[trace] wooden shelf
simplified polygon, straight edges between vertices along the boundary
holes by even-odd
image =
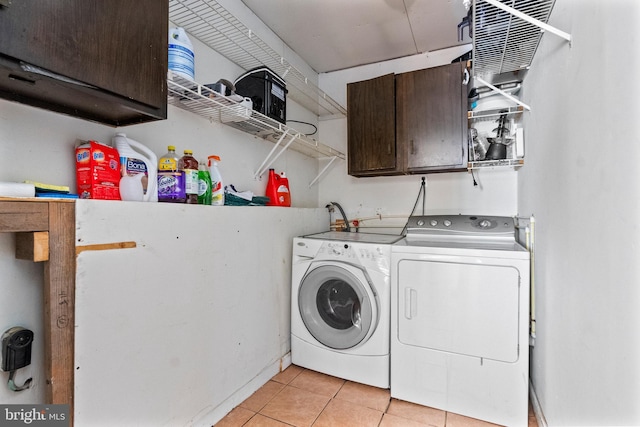
[[[47,234],[48,251],[47,260],[44,260],[44,285],[43,289],[44,301],[44,338],[37,338],[44,341],[44,360],[46,381],[39,382],[45,387],[45,399],[47,404],[69,404],[70,418],[68,425],[73,426],[74,380],[75,304],[75,203],[67,201],[37,200],[30,198],[20,199],[0,198],[0,232],[36,233],[40,236]],[[23,249],[16,247],[17,259],[22,256],[19,252]],[[25,234],[27,241],[31,238]]]

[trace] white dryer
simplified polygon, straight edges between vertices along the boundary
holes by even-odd
[[[528,422],[529,335],[529,252],[516,242],[513,217],[451,216],[416,216],[409,219],[406,237],[392,246],[391,393],[392,397],[507,426],[526,426]]]
[[[389,336],[390,320],[390,245],[402,237],[381,234],[341,232],[328,232],[294,238],[293,245],[291,314],[291,349],[292,363],[312,370],[352,381],[383,388],[389,388],[390,352]]]

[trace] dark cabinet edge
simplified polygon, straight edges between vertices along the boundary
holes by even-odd
[[[116,127],[167,119],[167,105],[166,101],[158,107],[150,106],[96,87],[76,83],[72,81],[23,70],[19,60],[0,54],[0,97],[9,100],[63,114]],[[167,93],[167,82],[163,79],[162,93]]]

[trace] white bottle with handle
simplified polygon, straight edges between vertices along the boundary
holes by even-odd
[[[157,157],[152,151],[142,144],[132,139],[126,137],[125,133],[117,133],[113,139],[113,145],[118,151],[120,158],[121,175],[120,186],[121,196],[122,200],[153,202],[158,202],[157,179],[157,166],[158,162]],[[146,174],[146,183],[144,182]]]

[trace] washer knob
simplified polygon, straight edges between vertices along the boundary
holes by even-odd
[[[450,227],[452,224],[453,223],[449,220],[444,220],[443,223],[445,227]]]
[[[425,223],[424,220],[418,220],[417,223],[418,226],[424,226]]]
[[[484,219],[480,221],[478,225],[479,225],[480,228],[487,228],[491,226],[491,221],[486,219]]]
[[[430,224],[433,228],[434,227],[438,224],[438,221],[434,219],[433,218],[430,222]]]

